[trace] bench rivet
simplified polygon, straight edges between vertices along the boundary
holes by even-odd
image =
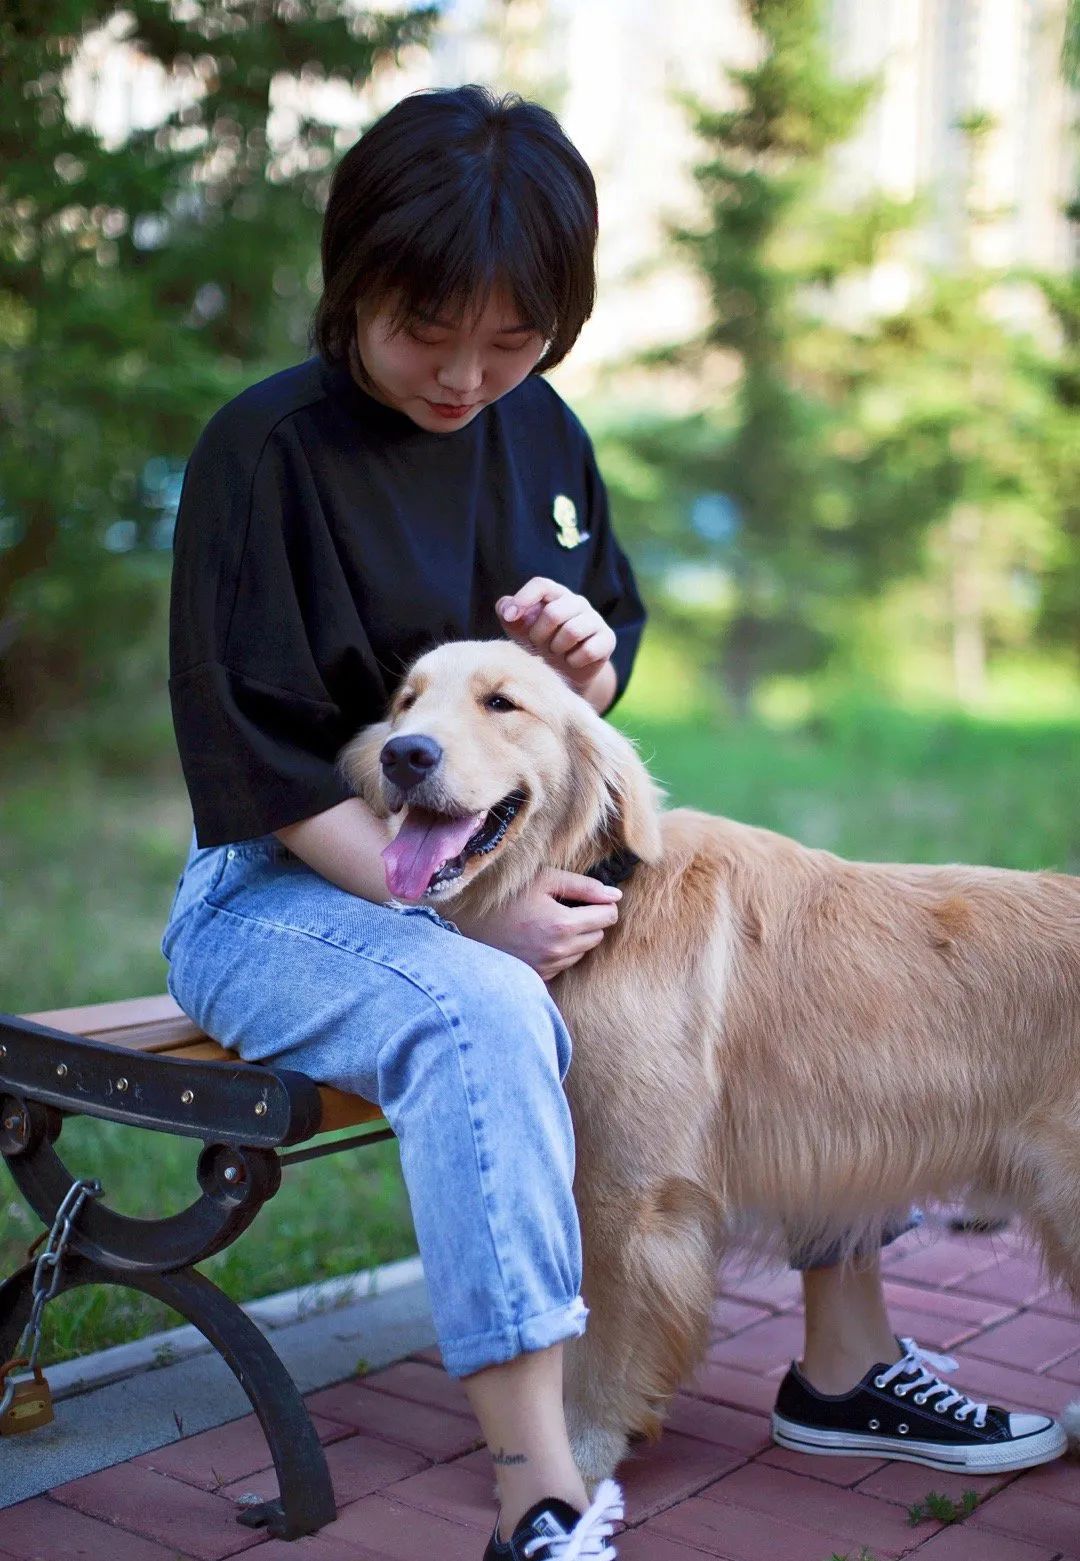
[[[7,1054],[7,1050],[6,1046],[0,1045],[0,1059],[5,1058]]]
[[[258,1102],[255,1106],[255,1114],[259,1116],[265,1115],[267,1111],[267,1106],[265,1102]]]
[[[129,1087],[127,1078],[120,1077],[116,1082],[116,1088],[118,1092],[125,1092]]]
[[[10,1132],[16,1131],[20,1125],[20,1118],[17,1116],[12,1116],[3,1120],[3,1125],[4,1129]]]
[[[229,1165],[224,1170],[223,1175],[225,1181],[231,1183],[236,1182],[239,1178],[239,1172],[237,1166]]]
[[[192,1104],[194,1097],[193,1090],[187,1089],[182,1092],[180,1099],[183,1104]]]
[[[56,1069],[56,1075],[62,1078],[66,1076],[68,1072],[67,1064],[60,1063]]]

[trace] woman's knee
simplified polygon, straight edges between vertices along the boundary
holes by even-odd
[[[504,1099],[519,1091],[529,1095],[559,1091],[570,1064],[571,1039],[543,980],[531,967],[502,951],[457,936],[447,940],[438,974],[428,971],[423,984],[431,1006],[416,1021],[386,1036],[380,1049],[380,1067],[384,1076],[412,1074],[418,1066],[425,1074],[431,1067],[433,1045],[442,1065],[456,1054],[456,1071],[475,1088],[492,1088]]]
[[[479,1054],[482,1063],[500,1072],[534,1068],[553,1073],[560,1083],[565,1077],[571,1061],[571,1037],[543,979],[528,964],[500,951],[487,949],[498,958],[481,960],[477,980],[459,982],[450,996],[447,1007],[459,1023],[472,1051]]]

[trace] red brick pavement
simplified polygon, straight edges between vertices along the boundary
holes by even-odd
[[[941,1474],[915,1465],[870,1459],[812,1459],[778,1449],[770,1442],[767,1419],[779,1375],[801,1339],[797,1280],[786,1274],[733,1274],[721,1279],[708,1358],[692,1384],[676,1399],[661,1442],[638,1451],[620,1473],[627,1498],[627,1530],[619,1541],[619,1561],[887,1561],[914,1555],[921,1561],[1080,1561],[1080,1465],[1070,1458],[1018,1475],[989,1480]],[[274,1489],[267,1450],[253,1416],[172,1444],[0,1512],[0,1561],[219,1561],[242,1554],[277,1561],[479,1561],[495,1516],[490,1462],[460,1386],[444,1376],[435,1352],[427,1351],[380,1372],[310,1394],[307,1401],[327,1453],[339,1505],[339,1518],[317,1536],[292,1544],[269,1540],[235,1523],[236,1499]],[[1080,1385],[1080,1326],[1066,1298],[1047,1284],[1014,1237],[911,1235],[886,1252],[887,1287],[895,1324],[928,1346],[955,1351],[962,1362],[958,1385],[1016,1406],[1061,1411]],[[983,1498],[970,1518],[953,1525],[909,1521],[909,1508],[935,1490],[956,1500],[971,1487]]]

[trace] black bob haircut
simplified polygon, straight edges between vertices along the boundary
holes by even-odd
[[[592,309],[595,295],[596,189],[590,169],[549,111],[512,93],[500,98],[480,85],[410,94],[374,123],[344,155],[333,174],[322,232],[323,292],[312,323],[312,345],[332,364],[354,359],[357,302],[395,299],[395,328],[416,317],[461,319],[471,309],[484,307],[494,285],[505,287],[525,323],[542,333],[547,345],[533,372],[549,370],[567,355]]]

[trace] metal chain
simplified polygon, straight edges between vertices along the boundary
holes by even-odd
[[[44,1247],[36,1261],[32,1283],[32,1306],[28,1321],[20,1337],[13,1356],[14,1360],[26,1359],[29,1371],[33,1373],[37,1368],[42,1341],[42,1316],[45,1304],[56,1294],[59,1285],[61,1265],[69,1243],[73,1227],[85,1202],[101,1193],[101,1183],[94,1179],[77,1179],[72,1183],[58,1209]],[[9,1373],[0,1398],[0,1416],[7,1410],[15,1392],[14,1371]],[[31,1347],[28,1357],[23,1355],[28,1343]]]

